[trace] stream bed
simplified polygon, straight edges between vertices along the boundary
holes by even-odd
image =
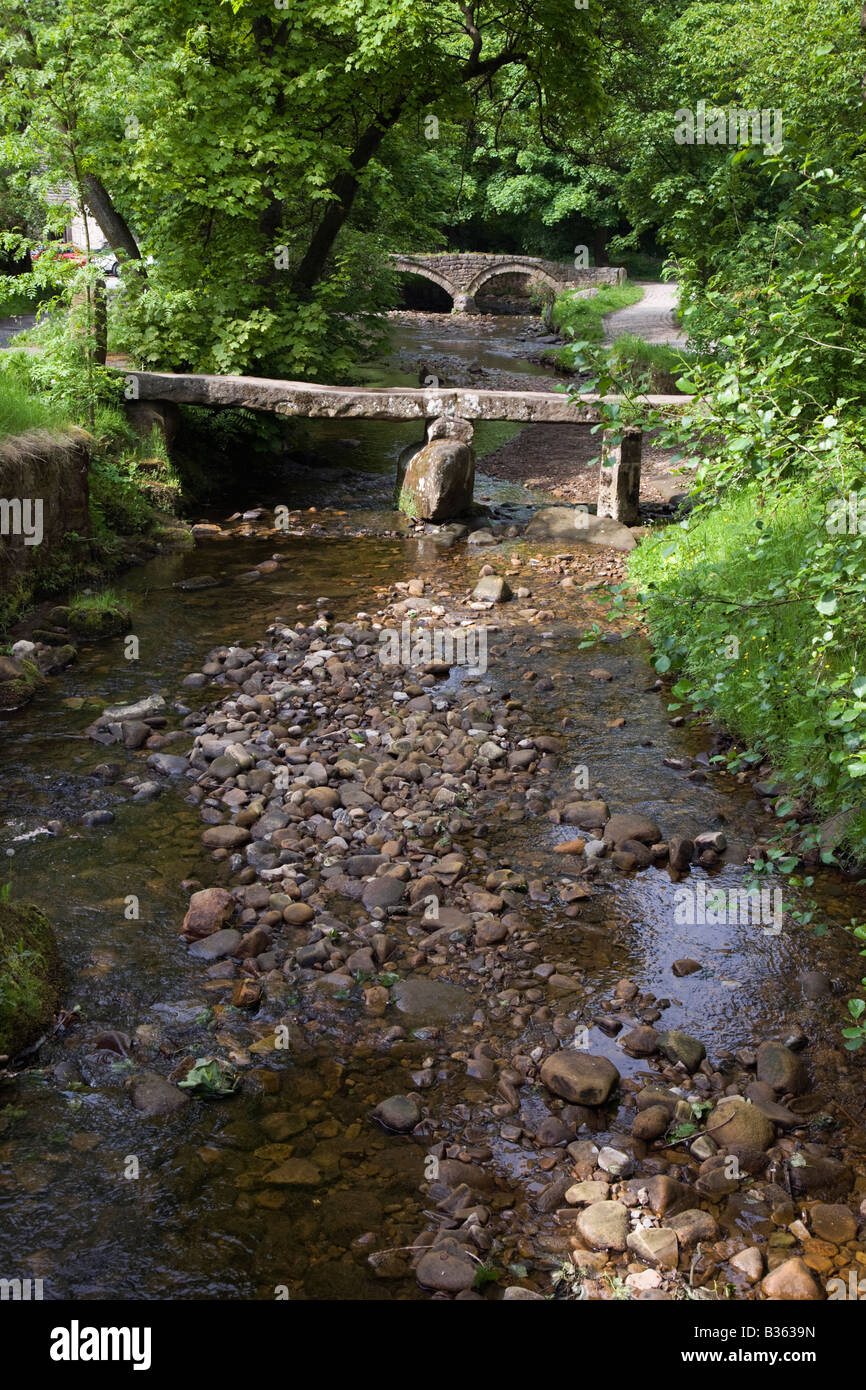
[[[844,879],[825,874],[816,887],[828,933],[819,939],[788,921],[777,935],[748,924],[690,925],[677,921],[677,880],[661,862],[596,883],[584,898],[569,895],[580,880],[557,846],[575,835],[551,813],[584,767],[593,797],[658,823],[666,840],[722,829],[727,845],[716,866],[692,869],[692,878],[723,890],[740,887],[751,848],[776,825],[750,786],[714,769],[712,731],[689,721],[674,727],[642,636],[605,614],[596,588],[619,578],[618,560],[524,539],[523,526],[544,497],[484,475],[484,456],[509,440],[517,426],[479,425],[476,500],[490,507],[498,528],[495,546],[444,545],[391,510],[395,459],[418,427],[356,421],[308,423],[308,436],[321,464],[288,469],[272,496],[237,494],[238,515],[189,550],[159,555],[115,586],[132,611],[140,659],[126,661],[122,637],[80,647],[78,661],[3,724],[2,846],[13,896],[37,902],[56,925],[67,974],[64,1006],[77,1014],[4,1088],[0,1122],[0,1276],[43,1279],[47,1299],[426,1299],[407,1252],[430,1219],[428,1147],[468,1168],[481,1163],[499,1184],[487,1203],[499,1281],[545,1292],[569,1245],[543,1192],[561,1169],[564,1139],[528,1142],[551,1112],[537,1080],[521,1091],[519,1111],[505,1114],[481,1045],[489,1041],[492,1060],[546,1046],[551,1022],[589,1028],[589,1048],[637,1086],[649,1066],[597,1023],[630,981],[641,999],[664,1001],[662,1029],[681,1030],[729,1057],[802,1030],[820,1129],[804,1123],[803,1143],[820,1140],[863,1175],[862,1062],[841,1050],[845,992],[856,987],[862,964],[842,925],[862,912],[858,894]],[[327,612],[329,626],[390,612],[416,578],[444,609],[470,614],[465,599],[485,561],[530,593],[482,617],[493,626],[487,671],[418,688],[459,704],[474,692],[518,720],[514,736],[557,739],[557,759],[538,773],[548,797],[487,776],[471,830],[437,822],[436,836],[467,854],[474,883],[504,864],[526,881],[514,965],[484,956],[415,966],[405,942],[388,969],[417,980],[411,1002],[376,1015],[360,987],[323,1000],[287,971],[258,1016],[226,1004],[226,977],[208,975],[179,934],[192,890],[239,882],[230,858],[214,860],[202,844],[202,805],[190,796],[199,773],[163,776],[146,767],[154,752],[187,755],[199,715],[238,691],[224,682],[184,685],[215,650],[257,647],[275,622],[297,629]],[[484,385],[543,370],[523,358],[528,320],[399,315],[391,362],[369,368],[373,384],[411,384],[423,370]],[[230,1098],[195,1098],[174,1113],[149,1118],[130,1103],[130,1083],[143,1066],[166,1077],[182,1059],[217,1054],[238,1056],[243,1082]],[[103,707],[163,695],[165,723],[139,751],[98,744],[85,732]],[[370,1119],[383,1099],[417,1092],[426,1116],[416,1133],[392,1133]],[[321,1180],[268,1185],[262,1174],[288,1156],[315,1168]],[[289,532],[275,539],[269,511],[282,502],[293,510]],[[550,974],[565,980],[563,1009],[548,1015]],[[285,1050],[259,1046],[281,1020],[292,1037]],[[724,1208],[720,1230],[735,1237],[751,1227]],[[804,973],[821,972],[827,986],[804,994]],[[604,629],[596,646],[580,646],[592,622]],[[109,811],[105,824],[82,825],[82,814]],[[433,842],[407,836],[420,861]],[[671,966],[687,958],[700,967],[680,977]],[[848,1200],[857,1205],[866,1187],[860,1175]],[[605,1126],[590,1131],[599,1146],[611,1139]]]

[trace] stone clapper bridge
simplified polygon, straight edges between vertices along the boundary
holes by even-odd
[[[618,401],[621,397],[585,395],[573,404],[564,393],[550,392],[409,388],[362,389],[254,377],[152,372],[122,370],[128,405],[142,402],[220,408],[243,408],[294,418],[417,420],[425,424],[425,439],[402,450],[397,467],[397,506],[414,519],[441,522],[460,516],[472,506],[474,483],[473,420],[490,420],[523,423],[595,424],[601,420],[601,403]],[[638,525],[642,430],[628,427],[618,435],[603,431],[597,515],[629,526]],[[681,396],[648,395],[640,398],[647,406],[680,410],[694,399]],[[582,514],[579,510],[574,523],[579,528]]]

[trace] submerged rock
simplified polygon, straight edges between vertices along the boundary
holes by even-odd
[[[416,1100],[409,1096],[395,1095],[380,1103],[373,1111],[373,1117],[386,1129],[399,1133],[407,1133],[417,1125],[421,1117],[420,1108]]]
[[[189,1103],[189,1097],[165,1078],[154,1072],[146,1071],[131,1079],[130,1088],[133,1106],[145,1116],[152,1117],[174,1113]]]

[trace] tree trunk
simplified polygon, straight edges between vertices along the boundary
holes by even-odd
[[[349,215],[358,189],[358,176],[377,151],[387,133],[400,120],[406,101],[406,93],[397,97],[388,112],[371,123],[365,130],[350,157],[350,167],[334,179],[331,188],[333,198],[313,234],[307,250],[293,278],[293,287],[303,297],[307,295],[323,272],[333,244]],[[459,74],[462,82],[478,77],[489,77],[506,66],[524,61],[527,55],[517,51],[509,51],[487,60],[480,60],[481,37],[473,26],[468,30],[473,36],[473,53]]]
[[[82,181],[87,203],[102,231],[113,250],[118,253],[123,253],[130,259],[141,261],[141,254],[134,237],[125,220],[115,207],[110,195],[100,180],[94,174],[84,174]]]
[[[358,189],[358,175],[377,151],[386,134],[399,119],[404,104],[401,96],[387,114],[367,127],[350,157],[350,169],[336,176],[331,188],[333,197],[313,235],[307,250],[293,278],[294,287],[302,296],[308,294],[322,273],[334,242],[350,212]]]

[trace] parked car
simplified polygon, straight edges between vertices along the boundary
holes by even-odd
[[[31,250],[31,260],[35,261],[47,253],[51,254],[52,258],[73,262],[80,265],[85,264],[87,258],[85,253],[71,245],[53,242],[46,245],[40,245]]]
[[[31,252],[31,259],[36,260],[44,254],[51,254],[52,258],[71,262],[81,266],[87,263],[87,253],[71,245],[62,243],[50,243],[38,246]],[[96,250],[91,250],[90,258],[107,277],[117,277],[120,273],[120,266],[114,250],[108,244]]]

